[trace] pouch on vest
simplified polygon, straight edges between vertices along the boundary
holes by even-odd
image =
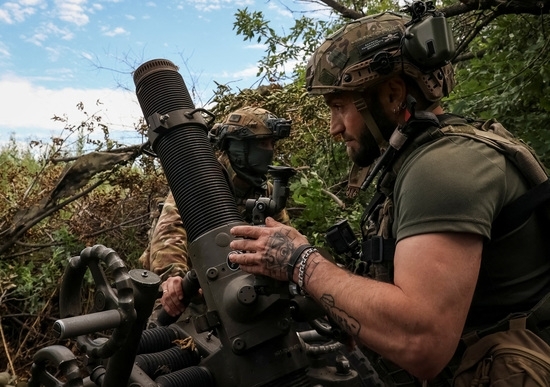
[[[545,387],[550,386],[550,346],[540,338],[532,332],[526,329],[526,316],[509,320],[509,329],[488,335],[468,345],[464,353],[459,367],[455,374],[452,387]]]

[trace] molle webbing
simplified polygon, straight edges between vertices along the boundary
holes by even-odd
[[[482,142],[502,153],[518,167],[524,177],[527,179],[531,186],[535,186],[545,182],[548,178],[545,168],[536,156],[533,150],[526,144],[520,140],[514,137],[499,123],[493,120],[489,120],[482,125],[480,129],[474,127],[469,125],[448,125],[441,130],[446,134],[451,135],[459,135],[471,138]]]

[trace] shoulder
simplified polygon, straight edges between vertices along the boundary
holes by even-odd
[[[453,197],[471,195],[471,189],[482,189],[490,184],[503,184],[507,167],[506,158],[497,151],[478,141],[460,136],[446,136],[419,148],[407,158],[398,174],[396,184],[396,194],[412,188],[416,192],[430,196],[438,195],[440,191],[449,191],[454,192]],[[504,187],[491,187],[499,189]]]
[[[398,239],[419,233],[436,232],[467,232],[489,237],[492,221],[504,204],[524,191],[521,175],[502,154],[481,142],[462,136],[449,135],[420,147],[411,154],[404,163],[397,177],[394,193],[396,222],[395,227]]]

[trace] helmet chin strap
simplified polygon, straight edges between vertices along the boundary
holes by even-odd
[[[375,139],[381,151],[381,155],[369,169],[369,173],[359,188],[364,191],[372,182],[381,170],[387,167],[397,152],[399,152],[408,139],[409,133],[404,133],[402,125],[397,125],[388,142],[384,139],[378,126],[375,122],[363,98],[357,98],[354,101],[358,110],[362,115],[364,120]],[[406,100],[407,114],[407,123],[410,118],[415,118],[415,109],[416,101],[409,93]]]
[[[360,96],[356,96],[353,101],[356,108],[363,118],[368,130],[370,131],[374,138],[382,153],[388,146],[388,142],[384,138],[370,111],[364,98]]]

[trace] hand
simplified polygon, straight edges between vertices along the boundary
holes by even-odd
[[[266,218],[265,226],[236,226],[231,229],[231,234],[237,237],[242,237],[248,239],[236,239],[231,242],[230,246],[232,249],[242,251],[242,254],[230,254],[229,258],[231,262],[239,264],[241,269],[249,273],[268,276],[281,281],[288,281],[288,263],[294,251],[300,246],[308,243],[307,239],[295,229],[278,222],[271,217]]]
[[[161,286],[163,290],[163,294],[161,299],[161,303],[164,309],[169,315],[173,317],[181,315],[185,309],[185,307],[182,302],[184,295],[182,286],[182,282],[183,278],[179,276],[174,276],[168,278]]]

